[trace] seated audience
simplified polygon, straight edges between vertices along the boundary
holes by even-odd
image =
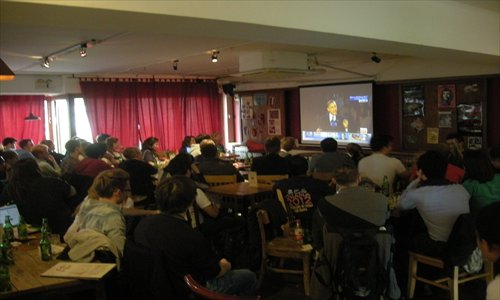
[[[5,137],[2,141],[2,145],[4,149],[4,151],[16,151],[16,145],[17,141],[15,138],[11,137]]]
[[[449,148],[449,152],[447,158],[448,162],[453,165],[459,168],[463,169],[464,167],[463,163],[464,141],[463,136],[457,133],[451,133],[446,136],[446,144],[447,144]]]
[[[265,156],[255,157],[251,167],[251,171],[255,171],[259,175],[268,175],[289,174],[288,161],[284,158],[279,155],[281,147],[281,143],[279,137],[272,137],[267,139],[265,144],[266,152]]]
[[[5,184],[6,173],[5,172],[6,167],[5,166],[5,161],[3,157],[2,155],[1,157],[2,151],[0,151],[0,194],[1,195]],[[0,197],[0,201],[2,201],[2,200],[1,196]]]
[[[80,140],[70,140],[65,144],[66,154],[62,160],[61,165],[61,172],[62,176],[66,177],[66,175],[73,175],[75,167],[79,162],[85,158],[83,148]]]
[[[211,139],[215,144],[217,148],[218,157],[226,153],[226,151],[225,147],[222,142],[223,137],[222,136],[219,132],[213,132],[210,136]]]
[[[389,155],[392,151],[392,137],[387,135],[374,135],[370,141],[370,146],[373,151],[371,155],[361,159],[358,164],[358,170],[361,176],[369,179],[379,186],[382,186],[384,177],[387,176],[389,184],[390,194],[393,190],[393,186],[396,176],[405,177],[403,178],[409,177],[411,172],[407,170],[400,160],[395,158],[389,157]]]
[[[239,172],[229,161],[225,161],[219,158],[217,148],[212,140],[203,140],[200,145],[201,155],[198,159],[198,166],[199,170],[202,175],[236,175],[237,181],[240,182],[244,181],[243,177]]]
[[[78,261],[90,261],[94,258],[92,253],[99,248],[103,247],[113,253],[115,257],[120,258],[122,257],[125,241],[125,222],[120,205],[126,200],[130,193],[130,186],[128,173],[121,169],[113,169],[101,172],[95,179],[89,191],[89,197],[84,201],[80,207],[73,223],[66,233],[64,239],[70,247],[69,257],[73,260]]]
[[[106,151],[106,145],[101,143],[98,143],[89,145],[85,150],[86,157],[75,165],[75,173],[81,175],[90,177],[95,178],[100,172],[111,169],[112,167],[101,160],[101,159]]]
[[[194,137],[192,136],[185,136],[182,143],[180,149],[179,147],[178,153],[185,153],[189,154],[191,150],[191,146],[196,143]]]
[[[355,228],[359,229],[383,226],[389,217],[388,204],[388,199],[384,195],[372,191],[359,185],[361,178],[357,170],[352,167],[341,167],[335,171],[333,179],[337,187],[337,194],[327,196],[319,201],[318,208],[325,222],[332,227],[343,228]]]
[[[422,233],[412,238],[410,248],[416,252],[432,256],[440,256],[446,241],[458,216],[465,213],[469,213],[469,200],[470,196],[461,184],[451,184],[445,177],[447,166],[446,158],[436,151],[427,151],[417,159],[418,179],[412,182],[402,196],[399,205],[399,209],[404,210],[408,210],[416,208],[426,226],[427,232]]]
[[[340,243],[345,237],[345,232],[364,232],[368,234],[372,233],[374,238],[377,242],[380,263],[379,266],[384,268],[383,272],[385,277],[384,281],[387,285],[387,295],[392,299],[400,299],[401,293],[394,272],[392,262],[393,237],[391,232],[386,230],[385,226],[386,222],[389,217],[388,204],[388,199],[383,195],[367,189],[358,185],[361,179],[356,168],[350,167],[341,167],[335,171],[333,179],[338,189],[336,194],[327,196],[320,200],[318,205],[318,209],[326,224],[328,234],[324,235],[318,234],[317,237],[322,239],[318,246],[324,246],[325,251],[322,253],[327,257],[330,262],[336,262],[338,258],[338,249]],[[356,259],[363,259],[358,252],[353,254]],[[331,263],[329,268],[335,268],[335,263]],[[370,294],[368,298],[372,298],[373,294]]]
[[[273,185],[273,190],[280,189],[283,195],[287,208],[292,216],[289,216],[289,219],[300,219],[304,230],[304,238],[307,243],[311,242],[311,238],[313,214],[317,207],[319,200],[327,195],[336,193],[325,181],[318,180],[306,175],[308,168],[308,163],[306,158],[298,155],[289,157],[291,178],[278,181]]]
[[[493,166],[495,173],[498,174],[500,173],[500,146],[498,146],[492,148],[489,153],[491,162]]]
[[[357,168],[359,162],[365,155],[360,145],[356,143],[350,143],[346,145],[346,154],[349,155],[354,162]]]
[[[323,153],[312,157],[311,162],[309,166],[309,173],[319,172],[332,173],[338,169],[342,167],[354,167],[355,165],[352,159],[346,154],[337,152],[337,147],[338,145],[336,140],[332,138],[326,138],[321,141],[320,146]]]
[[[49,154],[53,157],[54,157],[55,162],[60,166],[63,158],[64,158],[64,155],[55,151],[55,146],[52,140],[50,140],[46,139],[48,140],[43,140],[39,143],[45,145],[47,145],[49,148]]]
[[[199,135],[195,137],[195,143],[191,145],[191,148],[189,154],[191,154],[194,158],[198,158],[201,154],[201,150],[200,145],[203,140],[208,140],[212,141],[211,137],[209,135],[205,134],[199,134]]]
[[[143,160],[157,169],[158,171],[154,177],[158,180],[162,178],[164,166],[168,163],[163,157],[161,157],[158,151],[159,147],[159,142],[158,138],[154,137],[149,137],[143,141],[141,151],[143,156]]]
[[[494,263],[494,269],[499,270],[500,268],[500,217],[500,202],[496,202],[482,208],[477,216],[476,221],[477,243],[483,254],[483,258]],[[495,279],[488,284],[486,296],[486,300],[495,300],[500,299],[500,274],[496,274]]]
[[[206,229],[205,223],[209,223],[209,226],[213,225],[211,221],[219,216],[219,205],[211,201],[200,187],[196,187],[196,196],[194,205],[196,205],[204,213],[200,213],[198,216],[195,215],[195,210],[193,206],[189,207],[188,211],[188,215],[192,228],[197,228],[196,218],[198,218],[200,224],[200,228]],[[192,178],[193,174],[193,168],[197,168],[193,161],[192,157],[188,154],[179,154],[173,158],[165,169],[165,172],[162,181],[173,176],[184,176]],[[215,234],[217,231],[210,230],[210,234]],[[209,218],[205,218],[204,216],[208,216]],[[206,219],[209,222],[205,222]],[[219,228],[220,230],[224,228]]]
[[[20,213],[24,218],[26,222],[35,226],[40,226],[42,222],[42,218],[47,218],[49,226],[54,233],[63,235],[73,220],[71,216],[72,212],[69,205],[71,198],[71,187],[66,183],[60,179],[42,176],[41,171],[36,161],[31,158],[18,160],[13,167],[11,180],[4,189],[2,197],[3,201],[8,201],[17,205]],[[8,203],[2,202],[0,206]]]
[[[19,159],[17,152],[7,150],[9,151],[5,151],[1,154],[5,161],[5,179],[7,182],[11,180],[13,166]]]
[[[297,141],[294,137],[288,136],[287,137],[283,137],[280,141],[281,145],[281,149],[279,153],[280,156],[282,157],[286,157],[291,156],[290,151],[297,147],[298,142]]]
[[[240,295],[251,294],[255,291],[256,278],[254,273],[248,270],[231,270],[231,263],[224,258],[217,257],[201,233],[194,230],[186,223],[186,215],[188,208],[192,205],[196,195],[196,189],[192,181],[184,176],[175,176],[162,181],[156,192],[156,198],[162,213],[142,220],[137,227],[134,234],[135,241],[143,246],[160,251],[162,255],[169,272],[174,279],[173,285],[179,294],[187,295],[189,291],[182,279],[184,275],[191,274],[196,281],[215,291],[226,294],[235,294]]]
[[[469,204],[471,212],[474,215],[483,207],[494,202],[500,201],[500,174],[495,174],[491,162],[486,153],[481,150],[469,150],[464,153],[464,158],[465,174],[463,184],[464,187],[471,196]]]
[[[124,150],[123,154],[126,160],[120,163],[118,167],[128,172],[130,176],[130,182],[132,198],[137,206],[154,203],[154,194],[155,184],[154,186],[155,179],[153,175],[157,173],[157,169],[142,160],[142,153],[137,147],[129,147]]]
[[[48,146],[43,144],[33,146],[32,153],[38,164],[43,176],[46,177],[57,177],[55,178],[61,177],[61,169],[57,163],[52,155],[50,155]]]
[[[123,148],[120,144],[118,138],[112,137],[108,137],[110,138],[107,138],[105,143],[106,143],[107,150],[105,154],[102,159],[104,161],[108,164],[114,167],[117,167],[124,159],[124,158],[121,152],[122,152]]]
[[[17,152],[19,156],[20,159],[27,158],[34,158],[33,154],[31,152],[34,146],[34,144],[32,140],[30,139],[21,139],[23,140],[19,141],[19,146],[21,148],[17,150]]]

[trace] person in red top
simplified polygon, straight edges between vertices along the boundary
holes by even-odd
[[[101,159],[105,152],[106,153],[107,149],[105,144],[98,143],[96,144],[92,144],[88,146],[85,150],[86,157],[75,166],[75,173],[80,175],[87,176],[94,178],[101,172],[107,170],[111,169],[113,168]]]

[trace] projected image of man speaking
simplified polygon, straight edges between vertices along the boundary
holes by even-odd
[[[324,117],[320,118],[320,123],[316,131],[323,131],[344,132],[349,132],[349,118],[345,115],[339,113],[339,106],[337,102],[344,104],[340,100],[338,96],[334,96],[333,98],[327,101],[326,106],[327,113]]]

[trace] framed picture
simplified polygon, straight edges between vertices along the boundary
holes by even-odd
[[[424,86],[407,86],[403,88],[403,116],[424,116]]]
[[[442,112],[438,112],[438,127],[441,128],[452,128],[452,120],[451,111],[444,111]]]
[[[446,108],[453,108],[457,105],[455,105],[456,101],[455,96],[455,85],[451,84],[452,85],[438,85],[437,91],[438,95],[438,107],[439,109]]]
[[[457,106],[457,124],[459,132],[468,133],[482,133],[482,114],[481,103],[475,104],[461,104]]]
[[[467,139],[467,148],[473,150],[477,150],[482,148],[482,137],[476,136],[469,136]]]

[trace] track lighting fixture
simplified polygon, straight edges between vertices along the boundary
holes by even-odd
[[[175,60],[174,59],[173,64],[172,66],[174,71],[177,71],[178,69],[178,64],[179,60]]]
[[[380,57],[379,58],[375,52],[372,52],[373,56],[372,54],[371,60],[376,63],[380,63],[382,59]]]
[[[219,51],[215,50],[212,51],[211,61],[214,63],[218,62],[218,57]]]
[[[81,57],[86,57],[87,55],[87,43],[82,43],[84,44],[81,44],[80,50],[79,52]]]
[[[41,66],[45,68],[50,68],[50,66],[51,58],[49,57],[44,57],[42,60]]]
[[[102,42],[104,40],[91,39],[86,41],[71,45],[67,47],[54,52],[48,54],[41,59],[41,66],[45,68],[50,68],[50,63],[55,60],[55,59],[64,55],[78,51],[81,57],[87,57],[87,49],[92,47]]]

